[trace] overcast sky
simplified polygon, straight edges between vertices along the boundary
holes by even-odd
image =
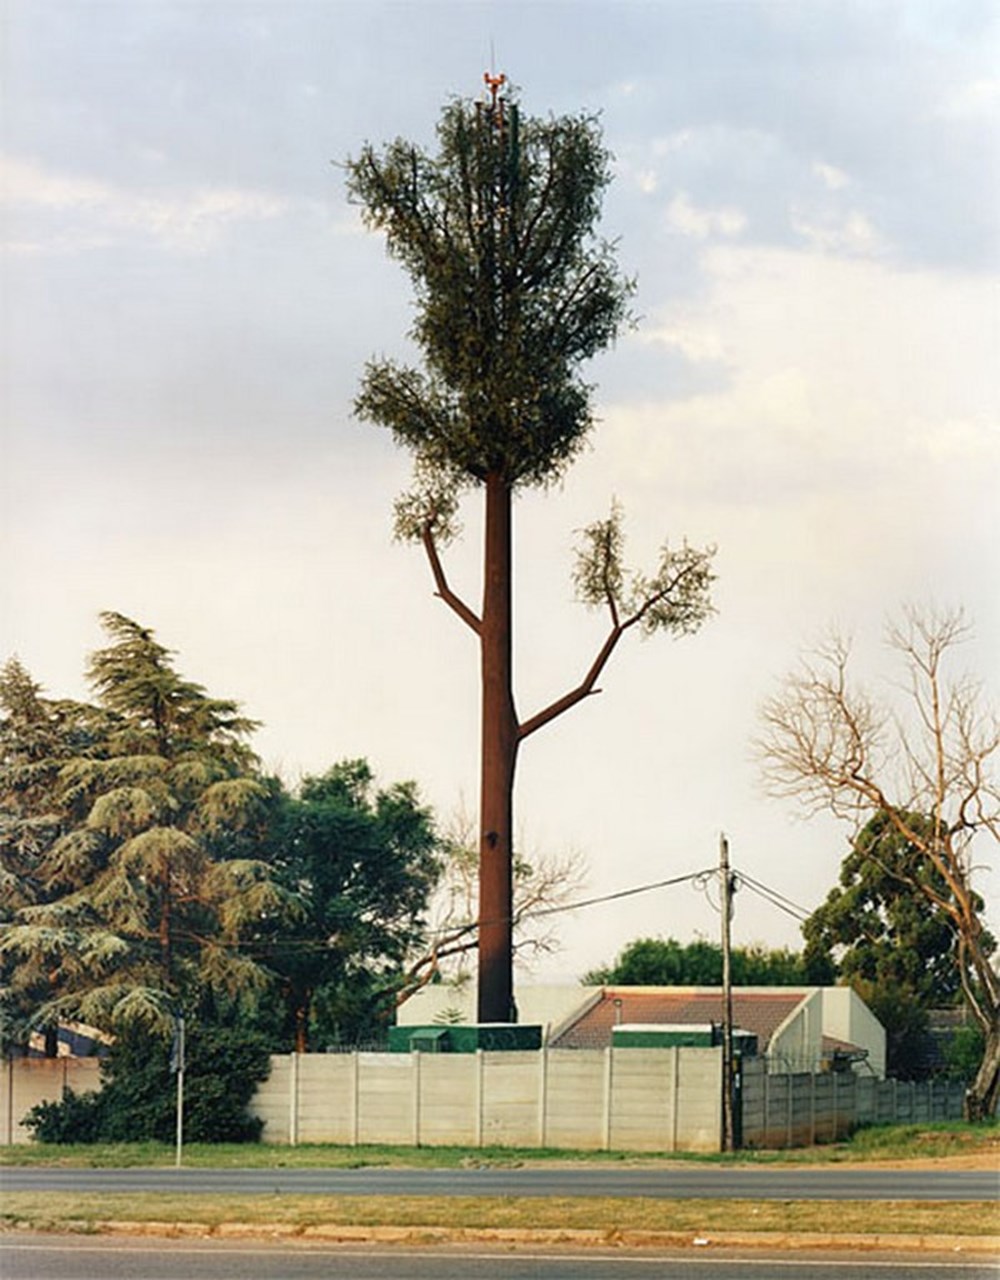
[[[96,615],[111,608],[154,628],[185,674],[264,722],[255,747],[288,780],[364,754],[385,781],[413,777],[442,816],[476,803],[478,665],[471,635],[438,600],[420,552],[391,542],[391,505],[409,470],[386,434],[351,417],[351,403],[368,356],[407,353],[409,283],[346,201],[339,160],[398,134],[432,146],[438,110],[452,95],[478,95],[487,67],[508,73],[529,113],[598,112],[616,167],[601,226],[638,282],[639,328],[587,368],[600,421],[591,449],[555,492],[525,497],[517,507],[518,708],[525,716],[578,681],[603,637],[603,623],[571,600],[573,532],[622,501],[635,562],[650,564],[663,537],[718,544],[717,616],[696,637],[623,644],[595,697],[527,742],[519,763],[517,821],[526,853],[578,851],[589,865],[589,894],[610,893],[712,865],[724,829],[734,864],[808,909],[834,884],[848,832],[764,797],[749,745],[761,700],[831,622],[856,636],[859,673],[890,695],[882,636],[886,616],[906,601],[965,606],[977,629],[961,660],[1000,693],[998,226],[999,11],[992,2],[630,1],[380,3],[376,0],[2,0],[2,294],[0,658],[16,653],[52,696],[85,696],[85,655],[104,641]],[[706,896],[685,885],[582,911],[562,922],[565,949],[539,975],[576,977],[638,935],[717,936],[718,918]],[[798,945],[796,920],[744,892],[738,899],[734,940]],[[477,598],[479,524],[474,500],[449,566],[455,587]]]

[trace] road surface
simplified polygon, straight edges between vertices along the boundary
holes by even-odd
[[[786,1200],[898,1200],[902,1201],[995,1200],[1000,1192],[1000,1170],[910,1170],[758,1168],[680,1165],[669,1167],[482,1168],[450,1170],[383,1169],[103,1169],[0,1167],[0,1191],[136,1192],[184,1192],[207,1194],[389,1196],[573,1196]]]
[[[16,1234],[0,1236],[0,1272],[5,1280],[470,1280],[620,1280],[996,1280],[996,1268],[989,1260],[948,1256],[863,1255],[854,1258],[834,1253],[786,1253],[772,1256],[761,1252],[696,1250],[662,1252],[646,1251],[565,1250],[429,1249],[273,1244],[241,1244],[213,1241],[104,1239],[89,1237],[58,1238]]]

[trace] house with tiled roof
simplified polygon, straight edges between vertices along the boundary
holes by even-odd
[[[848,987],[739,987],[732,991],[733,1026],[755,1038],[758,1053],[774,1072],[849,1069],[883,1079],[885,1071],[885,1030],[857,994]],[[612,1046],[615,1027],[722,1027],[724,1016],[723,994],[719,987],[557,986],[519,986],[516,995],[520,1021],[543,1026],[545,1043],[552,1049],[602,1049]],[[399,1022],[412,1025],[451,1021],[474,1022],[473,993],[441,986],[427,988],[398,1009]]]
[[[766,1058],[772,1071],[811,1071],[850,1066],[882,1079],[885,1068],[885,1032],[863,1001],[849,987],[741,987],[732,991],[733,1027],[748,1034],[755,1040],[758,1054]],[[596,987],[561,1023],[550,1028],[548,1043],[552,1048],[603,1048],[611,1045],[615,1026],[644,1027],[723,1026],[725,1013],[721,987]]]

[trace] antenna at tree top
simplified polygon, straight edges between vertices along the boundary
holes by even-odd
[[[495,110],[497,103],[497,96],[500,89],[506,82],[506,78],[505,74],[493,75],[489,72],[484,72],[484,81],[490,90],[491,96],[491,105]]]

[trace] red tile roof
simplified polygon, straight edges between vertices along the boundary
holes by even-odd
[[[721,988],[606,987],[596,1002],[588,1007],[569,1025],[565,1025],[549,1043],[556,1048],[604,1048],[610,1045],[612,1028],[617,1024],[697,1024],[720,1023],[724,1020],[723,997]],[[735,988],[732,994],[734,1026],[757,1035],[760,1052],[765,1051],[775,1031],[812,991],[804,988],[755,989]]]

